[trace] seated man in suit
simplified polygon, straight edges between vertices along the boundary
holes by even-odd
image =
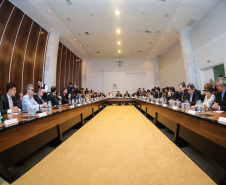
[[[119,90],[117,94],[116,93],[116,98],[122,98],[122,95]]]
[[[125,94],[124,93],[124,98],[130,98],[130,95],[127,90]]]
[[[19,93],[19,98],[17,100],[18,108],[22,110],[22,103],[23,93]]]
[[[35,100],[38,104],[43,105],[44,108],[46,105],[43,98],[43,89],[39,88],[37,90],[37,97],[36,95]]]
[[[57,100],[56,93],[56,87],[54,86],[51,87],[51,92],[47,98],[47,101],[51,101],[52,105],[52,106],[59,105],[58,98]]]
[[[216,104],[215,102],[211,108],[214,110],[219,110],[226,111],[226,92],[225,94],[226,90],[226,79],[223,77],[219,77],[216,82],[216,87],[218,91],[218,92],[216,96]]]
[[[28,106],[32,109],[39,109],[39,105],[34,99],[33,97],[34,93],[34,85],[30,84],[29,83],[26,87],[27,94],[24,97],[23,95],[22,104],[22,110],[25,111],[26,111]],[[42,104],[40,107],[45,107],[45,104]]]
[[[184,102],[186,97],[189,96],[188,93],[188,91],[187,91],[185,82],[181,82],[179,85],[179,95],[178,99],[180,102]]]
[[[157,98],[161,98],[162,94],[160,91],[160,88],[158,87],[156,87],[156,91],[154,97]]]
[[[8,83],[6,86],[6,94],[2,95],[1,99],[1,103],[2,113],[6,114],[15,113],[19,113],[21,111],[18,107],[16,97],[15,99],[16,91],[16,85],[13,83]]]
[[[62,104],[68,104],[69,102],[69,101],[67,97],[67,88],[63,88],[60,95],[61,95],[62,99]],[[69,97],[70,99],[70,94]]]
[[[201,100],[201,93],[197,90],[195,88],[193,83],[189,83],[187,86],[188,94],[185,98],[185,100],[187,100],[191,103],[191,107],[192,106],[196,105],[196,102],[199,100]]]
[[[172,101],[178,99],[179,95],[180,94],[176,91],[175,90],[175,89],[172,85],[170,88],[169,86],[168,96],[167,97],[167,101]]]

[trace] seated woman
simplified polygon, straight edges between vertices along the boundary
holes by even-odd
[[[214,103],[215,99],[215,95],[211,93],[213,92],[211,91],[214,91],[214,89],[212,85],[208,83],[206,85],[205,83],[204,90],[205,96],[204,101],[203,103],[205,108],[209,109]]]

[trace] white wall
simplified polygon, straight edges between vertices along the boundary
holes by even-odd
[[[179,41],[178,42],[160,58],[160,81],[161,87],[172,86],[174,86],[177,91],[178,89],[178,84],[181,82],[185,81],[184,70],[184,66],[182,53],[181,48]]]
[[[191,33],[193,40],[194,47],[196,58],[197,66],[199,74],[199,89],[202,89],[204,85],[204,82],[209,80],[208,76],[212,76],[212,70],[208,68],[224,63],[224,66],[226,66],[226,25],[225,21],[226,17],[226,0],[221,0],[200,22],[191,29]],[[205,71],[205,75],[203,77],[203,71]],[[206,62],[210,59],[210,63]],[[201,78],[208,78],[208,80]]]
[[[225,21],[226,15],[226,0],[220,0],[218,4],[211,10],[190,30],[192,38],[198,71],[198,85],[197,89],[203,89],[204,84],[213,76],[212,71],[212,67],[224,63],[226,71],[226,25]],[[169,86],[173,86],[178,90],[178,84],[184,80],[184,69],[183,58],[180,44],[178,41],[173,47],[160,58],[160,79],[161,87]],[[207,63],[208,59],[211,62]]]
[[[121,91],[121,93],[125,93],[127,90],[131,93],[135,92],[139,88],[152,89],[155,85],[155,79],[153,65],[153,60],[137,59],[123,59],[123,62],[120,68],[117,62],[117,59],[97,59],[95,60],[88,60],[86,63],[86,87],[94,90],[100,92],[100,91],[106,93],[110,91],[114,93],[117,91]],[[117,88],[113,88],[113,84],[117,84]]]

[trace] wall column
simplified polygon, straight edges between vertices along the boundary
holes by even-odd
[[[54,32],[50,32],[49,35],[47,49],[46,53],[45,70],[44,79],[44,83],[48,85],[48,91],[50,91],[51,86],[56,86],[56,79],[57,61],[58,50],[59,42],[59,34]]]
[[[84,60],[82,62],[82,76],[81,74],[82,78],[82,82],[81,87],[83,88],[87,88],[86,85],[86,81],[87,67],[87,62],[88,61]]]
[[[160,68],[159,59],[155,59],[153,62],[154,71],[155,81],[155,85],[156,87],[160,87]]]
[[[198,89],[198,80],[197,69],[196,65],[195,56],[192,44],[192,40],[191,36],[190,31],[189,29],[181,29],[179,32],[179,37],[182,50],[183,57],[184,61],[185,82],[187,86],[188,83],[193,83],[196,89],[197,87]]]

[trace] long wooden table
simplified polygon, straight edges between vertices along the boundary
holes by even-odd
[[[100,110],[100,107],[112,102],[121,103],[125,103],[132,102],[148,115],[154,117],[156,126],[159,122],[174,132],[174,143],[179,144],[181,139],[186,141],[205,154],[217,162],[221,166],[226,169],[226,162],[225,158],[226,154],[226,126],[218,123],[219,116],[226,117],[226,111],[220,114],[210,111],[204,112],[213,116],[207,118],[198,114],[194,116],[179,110],[175,110],[138,99],[132,98],[110,98],[69,109],[67,105],[62,107],[62,109],[55,109],[51,111],[47,111],[48,116],[41,118],[37,118],[29,120],[22,118],[27,115],[25,113],[18,115],[6,115],[10,118],[18,118],[20,124],[7,128],[2,128],[0,131],[0,172],[7,180],[11,181],[14,179],[8,170],[8,168],[38,149],[54,139],[60,143],[62,142],[62,133],[78,123],[83,123],[83,120],[87,117],[94,114],[94,112]]]

